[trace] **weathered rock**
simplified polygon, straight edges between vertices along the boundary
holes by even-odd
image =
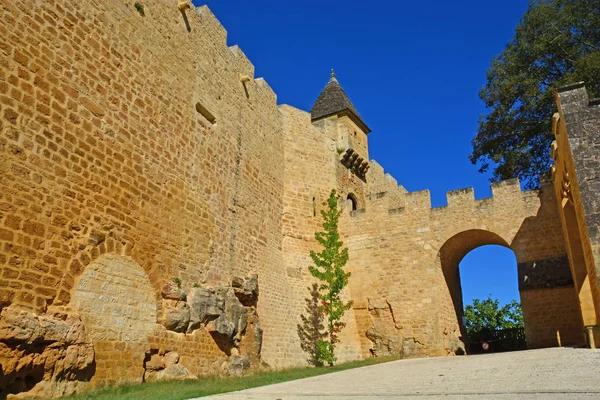
[[[369,311],[378,310],[388,310],[389,306],[385,299],[377,298],[368,298],[368,309]]]
[[[215,335],[216,334],[226,337],[229,341],[233,342],[240,339],[240,335],[245,331],[247,325],[248,311],[240,302],[236,296],[234,290],[231,288],[222,288],[217,291],[217,295],[223,299],[224,303],[224,313],[222,314],[216,319],[208,324],[207,328],[211,334]]]
[[[217,334],[227,338],[233,340],[234,335],[235,327],[233,323],[227,319],[227,318],[223,313],[219,318],[215,320],[210,322],[207,326],[208,331],[215,336]]]
[[[254,308],[248,308],[248,322],[245,335],[243,337],[240,343],[240,351],[249,357],[252,366],[259,366],[261,359],[260,355],[262,346],[262,338],[263,332],[260,326],[259,316]],[[233,350],[231,355],[234,355]]]
[[[221,369],[222,373],[232,376],[239,377],[243,375],[245,371],[250,368],[250,359],[246,356],[234,355],[231,356],[222,364]]]
[[[263,334],[263,330],[260,324],[259,316],[258,315],[255,309],[251,311],[253,311],[253,316],[254,316],[253,320],[254,334],[254,342],[256,346],[256,352],[258,356],[260,355],[262,348]]]
[[[404,358],[423,357],[426,353],[426,346],[414,338],[408,338],[404,340],[403,346],[402,357]]]
[[[151,371],[157,371],[161,370],[165,368],[165,364],[162,357],[158,354],[152,354],[150,360],[145,363],[145,369]]]
[[[176,351],[172,351],[165,354],[162,360],[165,368],[167,368],[171,365],[176,364],[178,363],[180,358],[179,353],[175,352]]]
[[[201,325],[205,325],[209,322],[215,320],[225,313],[225,302],[223,297],[218,295],[215,290],[203,288],[192,288],[188,297],[188,304],[190,308],[190,322],[188,328],[188,332],[198,329]]]
[[[401,335],[397,329],[384,321],[380,319],[376,319],[366,333],[366,337],[374,344],[372,350],[375,356],[403,355],[403,343]]]
[[[258,275],[254,274],[247,278],[243,278],[237,277],[233,278],[232,283],[232,287],[234,288],[235,294],[239,300],[244,306],[248,307],[257,305],[258,298],[259,292],[258,279]]]
[[[169,281],[164,284],[161,293],[163,298],[172,300],[185,301],[187,296],[185,292],[173,281]]]
[[[159,319],[159,323],[163,325],[168,330],[179,332],[186,332],[190,321],[190,309],[187,303],[183,301],[169,300],[163,300],[163,310],[162,315]]]
[[[446,329],[443,331],[446,353],[446,355],[465,355],[466,353],[465,345],[461,338],[459,330],[450,331]]]
[[[187,368],[180,364],[172,364],[163,370],[158,373],[158,379],[198,379],[197,376],[193,375]]]
[[[179,380],[194,379],[198,379],[198,377],[194,375],[184,366],[180,364],[173,364],[159,371],[146,371],[144,378],[145,381],[148,382],[164,380]]]
[[[71,394],[81,389],[94,374],[95,369],[93,344],[87,336],[81,319],[76,314],[58,313],[41,316],[27,312],[5,307],[0,314],[0,364],[2,368],[0,376],[0,398],[20,393],[17,397],[58,397]]]

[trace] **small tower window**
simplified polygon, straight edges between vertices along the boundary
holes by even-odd
[[[357,200],[356,198],[352,193],[348,194],[347,199],[350,204],[351,209],[352,211],[357,210]]]
[[[312,209],[313,217],[316,217],[317,213],[316,197],[313,197],[312,200]]]

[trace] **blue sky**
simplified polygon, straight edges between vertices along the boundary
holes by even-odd
[[[477,93],[485,83],[485,73],[491,58],[500,52],[513,37],[515,28],[528,6],[528,0],[483,1],[467,0],[452,2],[435,0],[412,2],[405,1],[307,0],[296,2],[281,0],[194,0],[195,5],[207,4],[227,29],[229,45],[238,44],[255,65],[257,77],[264,77],[278,95],[278,102],[309,110],[329,78],[330,69],[335,68],[337,77],[363,118],[373,131],[369,136],[370,155],[410,191],[430,189],[433,206],[445,205],[445,191],[474,186],[476,198],[491,197],[488,176],[480,174],[467,158],[471,148],[470,141],[476,133],[478,118],[486,110]],[[470,253],[461,265],[465,304],[475,297],[486,297],[490,292],[503,303],[518,298],[516,264],[511,250],[488,246]]]

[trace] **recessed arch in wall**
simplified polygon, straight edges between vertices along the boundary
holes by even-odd
[[[351,193],[349,193],[347,197],[347,201],[349,202],[350,209],[353,211],[358,209],[358,201],[355,195]]]
[[[122,376],[122,380],[136,382],[141,381],[144,370],[144,359],[148,344],[148,337],[152,334],[157,318],[157,303],[152,285],[144,269],[130,257],[114,254],[105,254],[100,256],[85,267],[72,293],[70,307],[80,315],[86,330],[95,347],[97,363],[122,361],[123,365],[128,365]],[[106,347],[120,349],[118,353],[106,351]]]

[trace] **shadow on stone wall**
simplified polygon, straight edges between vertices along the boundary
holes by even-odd
[[[306,305],[306,314],[301,314],[302,324],[297,324],[297,332],[300,339],[302,350],[307,353],[309,357],[307,361],[310,365],[319,366],[323,365],[318,360],[318,352],[317,343],[326,337],[324,322],[324,315],[320,308],[320,301],[319,297],[318,284],[314,283],[312,286],[307,288],[310,292],[310,297],[305,299]]]
[[[540,348],[564,345],[579,345],[585,342],[583,323],[580,308],[566,251],[556,199],[548,180],[542,182],[542,187],[539,193],[540,207],[535,215],[525,219],[510,245],[517,257],[518,282],[525,327],[525,334],[528,348]]]

